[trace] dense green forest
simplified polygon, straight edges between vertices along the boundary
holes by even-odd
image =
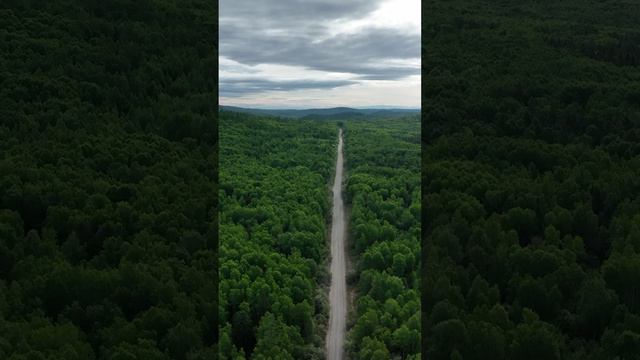
[[[640,127],[640,25],[640,3],[633,1],[572,0],[563,2],[454,0],[427,3],[423,9],[423,142],[423,349],[427,359],[620,359],[640,359]]]
[[[420,249],[420,122],[417,116],[380,120],[354,120],[345,122],[345,162],[347,167],[346,200],[350,206],[349,243],[355,263],[349,279],[356,292],[355,309],[349,334],[349,351],[352,359],[383,360],[395,358],[408,359],[420,359],[420,291],[419,287]]]
[[[40,1],[6,0],[0,7],[0,226],[0,359],[216,359],[214,345],[217,341],[217,272],[216,183],[217,133],[215,95],[217,2],[191,0],[178,2],[158,0],[134,1]]]
[[[328,261],[329,254],[327,224],[331,212],[330,189],[335,163],[338,129],[335,122],[300,120],[285,120],[263,116],[220,111],[220,270],[220,352],[223,359],[322,359],[324,352],[324,332],[328,319],[328,303],[324,288],[329,284]]]
[[[350,120],[334,121],[272,118],[267,116],[221,111],[220,123],[220,351],[226,359],[322,359],[324,355],[324,338],[329,312],[326,294],[330,276],[328,269],[329,252],[327,228],[331,213],[330,188],[334,171],[338,125],[345,128],[346,200],[350,205],[350,248],[355,262],[349,280],[355,291],[356,303],[350,327],[348,351],[353,359],[387,359],[395,355],[407,359],[417,358],[420,348],[420,308],[418,272],[420,262],[419,225],[420,204],[419,167],[419,120],[417,116],[386,120]]]

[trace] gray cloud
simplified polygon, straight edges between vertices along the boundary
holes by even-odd
[[[336,72],[354,73],[368,79],[396,79],[420,73],[420,67],[382,67],[376,63],[390,59],[411,59],[420,57],[420,34],[408,34],[396,29],[370,28],[356,34],[343,34],[317,42],[314,37],[303,34],[279,35],[267,35],[245,25],[221,27],[220,38],[220,50],[223,55],[241,63],[252,65],[263,63],[303,66],[317,70]]]
[[[382,0],[260,0],[222,0],[220,7],[220,55],[245,65],[272,64],[299,66],[314,70],[353,74],[353,81],[370,80],[396,80],[420,73],[420,66],[389,66],[384,64],[386,60],[401,60],[416,59],[420,57],[420,35],[410,33],[394,28],[368,27],[354,33],[344,33],[329,37],[333,20],[361,19],[377,8]],[[220,85],[221,92],[228,94],[247,93],[240,90],[242,84],[223,81]],[[251,92],[273,90],[274,83],[267,81],[260,86],[253,82]],[[283,88],[303,88],[304,84],[288,82]],[[344,82],[331,82],[333,87],[349,85],[354,81]],[[224,88],[233,85],[233,90]]]
[[[228,79],[220,81],[220,94],[223,96],[235,96],[249,94],[253,94],[268,91],[288,91],[306,89],[328,89],[355,84],[358,82],[347,80],[329,80],[325,81],[313,80],[301,80],[275,81],[255,78],[257,79]]]
[[[360,17],[374,10],[381,1],[378,0],[261,0],[222,0],[220,7],[220,21],[229,20],[242,19],[251,23],[269,24],[268,28],[282,28],[300,23],[321,22],[338,19]]]

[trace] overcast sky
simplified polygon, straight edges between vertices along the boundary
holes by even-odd
[[[298,108],[343,106],[360,107],[380,105],[420,108],[420,1],[416,0],[221,0],[219,15],[219,102],[223,105],[270,108]]]

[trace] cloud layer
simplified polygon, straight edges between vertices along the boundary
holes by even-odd
[[[351,85],[356,83],[355,81],[343,80],[324,81],[320,80],[283,80],[277,81],[262,79],[227,79],[220,81],[220,94],[223,96],[233,96],[237,94],[243,94],[260,93],[266,91],[287,91],[305,89],[330,89],[342,86]]]
[[[220,95],[222,104],[250,95],[254,97],[261,93],[295,91],[314,89],[333,89],[341,87],[366,86],[371,81],[397,82],[420,74],[420,32],[419,25],[411,27],[400,25],[390,25],[382,11],[386,1],[362,0],[260,0],[221,0],[220,5]],[[415,6],[418,0],[394,0],[401,6],[410,3]]]

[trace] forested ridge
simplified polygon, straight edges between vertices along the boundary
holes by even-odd
[[[220,111],[220,304],[220,353],[223,359],[322,359],[324,354],[324,336],[328,318],[328,302],[325,291],[329,284],[328,261],[329,254],[327,224],[331,213],[330,184],[334,171],[338,130],[336,123],[304,120],[287,120],[258,115]]]
[[[404,118],[344,121],[346,180],[346,200],[351,209],[349,223],[349,246],[355,262],[349,278],[351,286],[355,287],[355,307],[348,336],[348,351],[352,359],[380,360],[397,358],[404,359],[420,359],[420,290],[419,286],[420,250],[420,150],[419,141],[420,127],[418,115]]]
[[[198,0],[175,2],[158,0],[136,1],[7,1],[0,6],[0,173],[0,359],[216,359],[214,345],[217,340],[217,272],[216,183],[217,135],[215,89],[217,4]]]
[[[600,1],[578,0],[549,3],[530,1],[470,1],[433,2],[423,8],[423,238],[423,350],[428,359],[640,359],[640,120],[638,50],[640,3],[629,1]]]

